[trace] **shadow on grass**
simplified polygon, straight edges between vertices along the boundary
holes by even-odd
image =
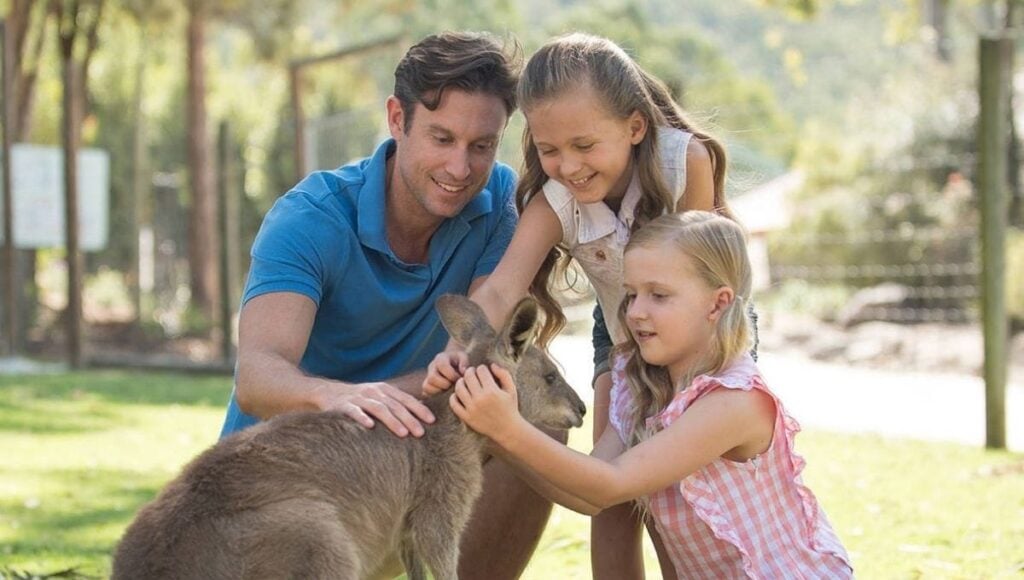
[[[38,375],[0,376],[0,431],[44,433],[74,433],[108,428],[116,419],[117,411],[113,405],[176,405],[218,407],[225,406],[231,390],[231,379],[221,376],[203,376],[113,371]]]
[[[110,402],[133,404],[168,404],[218,406],[225,405],[232,386],[230,378],[222,376],[201,376],[185,374],[129,372],[121,371],[93,371],[59,374],[8,376],[0,376],[0,393],[11,389],[30,392],[31,398],[69,400],[89,394]]]
[[[13,404],[0,399],[0,432],[30,433],[39,434],[69,434],[106,429],[118,420],[115,413],[109,408],[96,407],[89,409],[67,406],[60,408],[49,405],[35,403]]]
[[[62,559],[74,563],[90,563],[103,567],[108,564],[110,555],[124,528],[129,524],[143,504],[153,499],[166,482],[167,474],[151,475],[126,470],[106,469],[83,469],[79,470],[26,470],[26,476],[46,479],[49,488],[45,494],[30,499],[5,497],[0,500],[0,525],[9,528],[10,540],[4,544],[2,557],[14,561],[45,561],[51,554],[60,554]]]

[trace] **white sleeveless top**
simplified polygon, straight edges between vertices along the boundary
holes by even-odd
[[[594,289],[610,335],[616,345],[626,340],[625,330],[619,325],[617,310],[623,297],[623,253],[634,221],[636,207],[642,195],[638,174],[635,169],[617,215],[602,201],[588,204],[579,203],[563,185],[549,178],[542,189],[547,201],[558,217],[563,229],[562,244],[573,258],[579,262]],[[659,165],[666,184],[673,193],[673,206],[666,211],[673,211],[684,192],[686,184],[686,150],[691,137],[690,133],[667,127],[657,127]]]

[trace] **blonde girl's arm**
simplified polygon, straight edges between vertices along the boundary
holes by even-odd
[[[688,143],[686,153],[686,183],[684,193],[681,197],[676,208],[676,213],[688,210],[697,210],[714,211],[715,200],[713,168],[710,154],[706,146],[696,138],[691,138]]]
[[[517,474],[532,487],[535,491],[549,500],[584,515],[595,515],[601,512],[602,508],[590,503],[578,496],[568,492],[552,484],[541,475],[534,471],[523,461],[509,453],[499,446],[491,445],[492,452],[514,468]],[[625,446],[613,429],[608,429],[591,452],[591,456],[600,458],[606,461],[618,456],[625,450]]]
[[[720,457],[741,461],[746,460],[766,450],[770,446],[776,408],[770,396],[759,391],[736,391],[724,388],[713,391],[698,399],[670,426],[642,443],[607,461],[579,453],[552,440],[523,419],[515,408],[515,387],[508,372],[494,368],[489,371],[479,368],[469,370],[458,384],[451,404],[457,415],[472,428],[489,437],[500,447],[558,488],[602,509],[655,492],[681,480]]]
[[[526,462],[513,455],[498,445],[492,443],[489,447],[489,451],[500,458],[515,469],[516,473],[538,493],[551,501],[584,515],[595,515],[603,509],[574,494],[555,486],[541,475],[529,467]],[[595,445],[590,455],[604,461],[610,461],[624,452],[626,448],[624,443],[613,429],[607,429],[602,437]],[[495,374],[499,374],[503,371],[495,366]],[[553,439],[557,445],[562,445]]]
[[[503,325],[520,299],[527,295],[529,287],[546,256],[562,239],[562,227],[557,216],[541,192],[527,203],[506,252],[493,272],[488,276],[475,280],[470,292],[470,298],[483,309],[492,327],[499,328]],[[428,367],[423,384],[423,394],[428,396],[450,388],[465,369],[467,360],[463,351],[450,341],[445,350],[437,355]]]

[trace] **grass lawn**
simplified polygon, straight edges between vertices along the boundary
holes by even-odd
[[[86,372],[43,376],[0,376],[0,576],[28,573],[51,573],[72,567],[95,578],[108,576],[112,547],[139,507],[153,496],[183,463],[215,441],[230,387],[228,378],[118,372]],[[962,446],[810,432],[798,437],[798,447],[809,462],[804,477],[820,499],[851,554],[860,578],[983,578],[1024,576],[1024,457]],[[588,518],[558,508],[525,577],[534,579],[589,578]],[[589,426],[574,433],[572,445],[587,450]],[[649,555],[649,578],[658,577],[655,560]]]

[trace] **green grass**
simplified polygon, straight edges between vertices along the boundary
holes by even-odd
[[[73,567],[84,574],[105,577],[109,572],[111,548],[136,511],[189,459],[215,441],[231,384],[227,378],[112,372],[88,372],[44,376],[0,377],[0,571],[52,573]],[[804,477],[819,498],[852,556],[860,578],[1021,578],[1024,574],[1024,456],[962,446],[811,432],[798,437],[798,448],[809,461]],[[525,575],[526,579],[589,578],[588,518],[558,508]],[[587,450],[589,426],[573,433],[572,445]],[[657,577],[656,559],[648,552],[649,578]]]

